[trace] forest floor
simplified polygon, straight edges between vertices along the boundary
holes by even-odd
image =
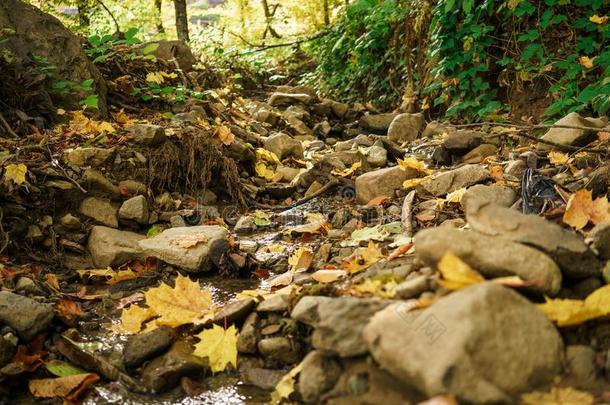
[[[610,402],[610,267],[610,226],[608,145],[610,136],[607,120],[568,115],[554,126],[460,125],[427,121],[423,114],[376,111],[372,106],[328,100],[303,86],[271,86],[261,83],[255,94],[232,87],[208,88],[205,97],[171,107],[115,102],[104,120],[79,111],[60,111],[60,122],[51,129],[36,129],[18,141],[1,139],[3,172],[0,241],[0,376],[1,403],[82,402],[87,404],[248,403],[268,402],[430,404],[510,402],[582,404]],[[119,92],[122,76],[107,77],[111,90]],[[160,75],[159,81],[196,79]]]

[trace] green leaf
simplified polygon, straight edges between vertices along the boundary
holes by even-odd
[[[159,46],[159,43],[148,43],[142,50],[142,54],[147,55],[151,54],[157,50]]]
[[[97,109],[99,108],[98,104],[99,100],[97,95],[93,94],[88,96],[82,101],[81,100],[81,105],[83,105],[87,107],[88,108]]]
[[[66,377],[86,373],[86,371],[69,363],[63,361],[57,360],[50,360],[43,365],[49,372],[58,377]]]
[[[164,229],[161,225],[155,224],[156,225],[152,225],[147,232],[146,236],[147,238],[151,238],[161,233]]]

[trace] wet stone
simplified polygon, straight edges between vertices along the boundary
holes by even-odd
[[[28,341],[40,333],[46,331],[49,327],[54,317],[54,310],[52,304],[42,304],[32,299],[5,291],[0,291],[0,322],[13,328],[21,338]]]
[[[149,332],[138,334],[129,338],[123,350],[123,362],[126,367],[137,367],[147,360],[160,354],[166,350],[172,343],[174,339],[174,331],[170,328],[164,327],[160,327]]]
[[[171,388],[175,386],[179,383],[181,377],[188,376],[196,376],[201,374],[208,368],[208,364],[207,360],[193,355],[193,348],[185,342],[180,341],[173,344],[169,351],[153,360],[146,365],[142,371],[142,381],[147,388],[155,392],[160,392]]]
[[[222,325],[226,322],[227,324],[238,323],[244,320],[253,310],[256,302],[253,298],[248,298],[232,302],[224,306],[214,315],[214,323]]]

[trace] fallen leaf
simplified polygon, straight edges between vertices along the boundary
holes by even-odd
[[[396,289],[397,283],[393,280],[388,282],[384,282],[378,279],[374,279],[368,278],[363,282],[359,284],[354,285],[349,288],[347,292],[353,295],[362,296],[374,296],[386,299],[394,298],[396,294]]]
[[[547,298],[545,303],[536,306],[551,320],[556,322],[558,326],[568,326],[577,325],[596,318],[610,314],[610,283],[592,292],[585,300],[563,299],[551,299]]]
[[[568,155],[560,152],[554,151],[552,151],[548,153],[549,162],[554,165],[558,165],[567,164],[571,159]]]
[[[150,308],[146,308],[135,305],[131,305],[128,309],[123,309],[121,316],[120,323],[111,327],[115,332],[125,334],[135,334],[141,331],[143,323],[149,320],[156,315],[155,311]]]
[[[379,248],[372,242],[370,242],[366,248],[359,248],[349,257],[343,260],[341,267],[349,273],[352,274],[363,270],[382,259],[384,256]]]
[[[58,377],[65,377],[69,376],[82,374],[86,373],[84,370],[69,363],[59,360],[51,360],[44,363],[44,367],[51,373]]]
[[[358,170],[362,165],[362,161],[358,161],[354,163],[350,166],[350,167],[343,170],[335,169],[334,168],[330,173],[341,177],[346,177],[350,176]]]
[[[315,272],[310,275],[316,281],[323,283],[328,283],[336,281],[343,278],[348,275],[345,270],[339,270],[323,269]]]
[[[428,179],[429,179],[430,176],[429,176],[422,178],[408,179],[403,182],[402,187],[406,189],[410,189],[414,188],[418,186]]]
[[[267,283],[270,287],[273,287],[286,286],[292,283],[294,275],[292,272],[286,272],[281,274],[268,280]]]
[[[459,189],[446,195],[445,201],[449,203],[460,203],[463,197],[467,190],[466,188],[461,188]]]
[[[187,235],[178,240],[172,241],[172,244],[179,247],[184,249],[188,249],[196,246],[201,243],[207,243],[209,240],[205,233],[200,233],[198,234]]]
[[[283,376],[277,384],[271,396],[271,403],[280,403],[284,400],[287,400],[294,391],[295,387],[295,379],[297,375],[301,372],[302,368],[302,363],[299,363],[298,365],[291,369],[288,373]]]
[[[56,310],[59,315],[69,320],[70,320],[86,315],[82,308],[80,304],[77,302],[65,299],[60,299],[56,305]]]
[[[587,56],[582,56],[578,58],[579,63],[584,67],[587,69],[592,69],[593,67],[593,60],[596,58],[591,58]]]
[[[38,379],[28,381],[28,385],[31,393],[35,396],[41,398],[49,398],[58,397],[73,400],[77,399],[94,383],[99,380],[99,376],[94,373],[87,373],[56,378]]]
[[[235,135],[231,132],[229,128],[225,126],[219,126],[216,130],[215,135],[221,142],[223,145],[228,146],[234,143],[235,141]]]
[[[116,122],[124,125],[133,123],[133,120],[129,118],[125,112],[124,113],[124,109],[122,109],[114,115],[114,118]]]
[[[146,79],[147,82],[151,82],[160,85],[164,83],[166,78],[172,79],[177,77],[178,76],[174,73],[168,73],[161,71],[157,71],[159,72],[151,72],[147,74]]]
[[[45,339],[45,335],[39,335],[26,345],[19,345],[15,354],[12,360],[13,363],[23,366],[24,369],[31,372],[39,368],[43,363],[42,358],[46,356],[47,352],[43,350]]]
[[[391,253],[387,258],[388,261],[394,260],[394,259],[405,256],[411,249],[413,247],[413,243],[408,243],[401,245],[393,251]]]
[[[609,219],[610,209],[606,195],[602,197],[592,200],[592,191],[583,189],[573,194],[569,199],[567,205],[563,218],[563,222],[573,227],[574,229],[579,230],[585,227],[590,222],[596,225]]]
[[[407,170],[414,170],[425,175],[429,175],[433,173],[433,170],[427,168],[424,162],[420,161],[413,157],[407,157],[403,160],[401,159],[397,159],[398,164],[401,169],[406,171]]]
[[[495,180],[496,184],[501,185],[505,184],[504,175],[504,170],[502,166],[500,165],[495,165],[490,168],[490,173],[491,177]]]
[[[520,404],[525,405],[593,405],[595,401],[594,397],[590,394],[586,392],[580,391],[570,387],[559,387],[555,386],[551,388],[550,392],[535,392],[524,394],[522,395]]]
[[[233,324],[226,330],[217,325],[213,325],[212,329],[207,329],[196,336],[201,340],[195,346],[194,354],[201,357],[208,357],[212,373],[224,371],[230,363],[233,367],[237,367],[237,330]]]
[[[116,284],[122,281],[134,279],[138,276],[130,269],[114,271],[112,268],[108,268],[106,269],[96,269],[78,270],[77,272],[83,280],[89,279],[94,280],[98,279],[104,280],[104,284],[112,285]]]
[[[590,17],[589,20],[590,21],[596,24],[601,25],[606,24],[608,21],[610,17],[606,15],[604,16],[600,16],[596,14]]]
[[[437,279],[437,282],[443,287],[450,290],[456,290],[464,288],[474,284],[480,283],[485,281],[484,277],[472,269],[468,264],[464,262],[457,256],[450,252],[446,252],[436,266],[437,267],[442,277]]]
[[[381,195],[374,198],[367,203],[367,206],[382,206],[386,204],[391,201],[389,197],[382,195]]]
[[[19,185],[23,184],[26,180],[27,166],[24,164],[21,163],[17,164],[9,164],[5,166],[4,178],[6,182],[11,181],[16,184]]]
[[[271,225],[271,220],[269,214],[265,212],[260,210],[256,210],[254,213],[254,221],[255,225],[262,227]]]
[[[55,290],[58,291],[60,290],[59,281],[56,275],[51,273],[45,275],[45,282]]]
[[[186,324],[198,324],[209,310],[212,302],[212,298],[210,292],[206,289],[201,289],[199,283],[191,280],[187,277],[180,275],[175,279],[175,287],[173,288],[163,282],[159,287],[149,289],[145,294],[146,304],[158,315],[157,324],[173,327],[177,327]]]
[[[313,254],[312,250],[306,247],[300,247],[289,257],[288,262],[291,266],[291,272],[304,272],[308,270],[312,263],[314,254]]]
[[[312,221],[305,224],[287,228],[287,233],[294,232],[304,234],[319,234],[326,235],[331,228],[330,224],[325,217],[317,218]]]

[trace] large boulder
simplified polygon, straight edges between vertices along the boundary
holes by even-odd
[[[95,92],[98,96],[98,105],[102,114],[106,114],[106,86],[98,70],[89,60],[82,47],[80,39],[66,28],[57,18],[43,12],[39,9],[20,0],[3,0],[0,4],[0,27],[11,34],[5,37],[6,41],[0,43],[0,55],[5,51],[9,51],[12,58],[11,64],[26,70],[34,66],[40,69],[42,65],[53,66],[51,80],[55,82],[67,81],[80,85],[83,81],[92,80]],[[53,98],[76,105],[83,98],[83,94],[70,94],[66,95],[53,95]]]
[[[596,134],[593,131],[584,129],[555,127],[557,128],[551,128],[541,139],[563,145],[577,145],[585,143]],[[603,128],[608,122],[607,118],[601,119],[585,118],[576,112],[572,112],[567,115],[556,122],[555,125],[560,126],[584,127],[594,129]],[[549,149],[550,146],[541,144],[538,148],[542,149]]]
[[[147,239],[140,240],[139,245],[147,256],[153,256],[165,262],[191,272],[201,272],[210,270],[212,266],[214,257],[218,257],[222,254],[219,250],[225,251],[228,246],[226,239],[230,233],[225,228],[218,226],[195,226],[191,227],[180,227],[167,229],[154,237]]]
[[[468,164],[456,169],[441,173],[424,181],[421,186],[427,192],[437,197],[442,196],[462,188],[481,183],[490,178],[490,173],[485,167],[481,165]]]
[[[356,199],[358,203],[365,204],[374,198],[383,195],[389,197],[393,197],[396,190],[400,189],[405,180],[417,177],[418,173],[414,170],[404,170],[397,166],[386,168],[368,172],[357,177],[355,182],[356,188]]]
[[[376,314],[364,330],[364,338],[372,355],[382,368],[388,371],[405,384],[412,385],[430,397],[442,394],[454,394],[460,403],[513,403],[518,395],[551,382],[561,369],[562,339],[553,325],[534,305],[514,291],[492,283],[484,283],[472,286],[443,298],[424,311],[410,312],[405,304],[393,305]]]
[[[532,290],[552,296],[557,294],[561,286],[562,274],[556,263],[543,253],[533,248],[495,236],[489,236],[473,231],[464,231],[445,226],[422,230],[415,237],[415,247],[417,255],[424,263],[433,266],[448,252],[452,252],[474,269],[486,276],[492,278],[508,276],[518,276],[524,280],[533,282]]]
[[[404,142],[416,140],[421,134],[426,124],[423,114],[419,113],[415,114],[405,113],[395,117],[388,128],[388,139],[399,144]]]
[[[136,233],[124,231],[102,226],[94,226],[91,231],[88,241],[88,249],[94,265],[99,268],[116,267],[128,262],[142,257],[142,250],[138,242],[146,237]]]

